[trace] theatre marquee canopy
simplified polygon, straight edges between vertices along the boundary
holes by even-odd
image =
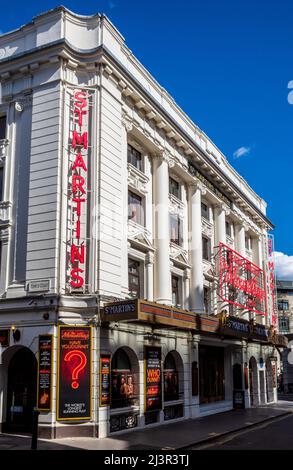
[[[124,301],[106,304],[102,313],[102,321],[112,321],[135,320],[155,324],[186,329],[196,329],[196,316],[194,313],[184,310],[152,302],[145,301],[140,299],[135,299]]]

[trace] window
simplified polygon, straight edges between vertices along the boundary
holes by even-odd
[[[209,221],[209,208],[206,204],[202,202],[201,205],[201,216],[207,220]]]
[[[206,314],[210,314],[211,308],[211,292],[209,288],[208,287],[204,287],[204,306],[205,312]]]
[[[288,311],[289,309],[289,302],[285,300],[279,300],[278,303],[278,310],[284,311]]]
[[[232,226],[230,222],[228,221],[226,221],[226,235],[230,237],[232,236]]]
[[[249,237],[245,237],[245,247],[247,250],[251,250],[251,238]]]
[[[140,152],[135,149],[135,148],[128,144],[128,163],[129,163],[138,169],[138,170],[143,171],[142,158],[142,156]]]
[[[120,348],[116,352],[113,357],[111,363],[111,408],[127,407],[136,404],[138,391],[137,388],[137,375],[134,371],[132,364],[128,355],[124,350]]]
[[[179,389],[178,372],[176,366],[175,360],[172,353],[168,353],[165,360],[164,365],[164,402],[170,401],[177,400],[179,399]]]
[[[3,167],[0,167],[0,201],[4,200],[3,199],[3,191],[4,175],[4,171]]]
[[[1,116],[0,119],[0,140],[5,139],[6,139],[6,116]]]
[[[211,240],[206,237],[202,237],[202,245],[203,259],[207,261],[210,261],[211,259]]]
[[[288,317],[284,317],[280,316],[279,319],[279,332],[282,334],[289,333],[289,319]]]
[[[180,283],[180,279],[176,276],[172,276],[171,280],[172,284],[172,302],[173,306],[180,307],[181,307],[181,300]]]
[[[143,226],[145,225],[144,220],[144,210],[142,197],[139,196],[130,191],[128,193],[128,220],[131,220],[136,223]]]
[[[128,282],[129,292],[132,297],[139,298],[141,293],[140,284],[140,263],[137,261],[130,259],[128,261]]]
[[[182,236],[182,224],[179,215],[171,214],[170,215],[170,241],[180,246],[181,246],[183,241]]]
[[[169,193],[176,197],[176,198],[180,199],[180,187],[178,182],[172,178],[170,176],[169,181]]]

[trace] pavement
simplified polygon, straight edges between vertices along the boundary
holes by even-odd
[[[38,439],[38,449],[51,450],[145,450],[173,450],[186,449],[215,441],[222,437],[228,436],[241,430],[249,430],[263,423],[269,423],[282,417],[293,415],[293,402],[284,400],[272,405],[261,406],[244,410],[234,410],[204,417],[176,422],[129,432],[102,439],[92,438],[71,438],[51,440]],[[0,450],[30,449],[31,438],[27,436],[4,434],[0,434]]]

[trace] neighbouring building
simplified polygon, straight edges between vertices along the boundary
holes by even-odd
[[[0,208],[1,271],[0,282],[0,340],[2,349],[0,371],[0,422],[3,430],[22,430],[30,426],[33,407],[37,404],[40,411],[40,434],[51,438],[74,435],[103,437],[129,429],[148,427],[176,420],[202,416],[244,406],[248,407],[276,401],[276,366],[278,350],[286,345],[286,339],[277,333],[277,317],[270,231],[273,227],[266,215],[266,204],[234,169],[213,142],[187,116],[130,51],[120,33],[105,15],[81,16],[60,7],[33,18],[32,22],[0,37],[1,104],[0,109],[0,186],[2,197]]]
[[[277,295],[278,317],[278,325],[280,333],[286,335],[293,332],[293,281],[283,280],[277,280],[276,284],[277,290]]]
[[[292,349],[291,345],[293,338],[293,281],[287,280],[277,280],[276,284],[277,288],[278,321],[279,327],[279,332],[287,337],[289,342],[289,348],[284,349],[282,353],[282,360],[280,366],[281,377],[280,390],[281,391],[293,393],[293,370]]]

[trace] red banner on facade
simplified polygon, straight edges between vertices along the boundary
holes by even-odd
[[[72,290],[81,289],[84,291],[85,284],[86,246],[86,212],[88,189],[88,139],[89,117],[89,96],[87,91],[81,90],[75,90],[71,101],[70,112],[70,125],[69,146],[68,155],[69,159],[68,184],[68,206],[70,210],[69,219],[69,231],[70,237],[68,245],[67,264],[67,268],[69,272],[69,277],[68,281]]]
[[[57,404],[57,420],[89,420],[91,417],[91,327],[83,326],[68,326],[63,325],[59,327],[59,347]]]
[[[244,310],[252,312],[261,315],[266,315],[266,294],[264,280],[264,272],[256,265],[223,243],[219,243],[219,295],[221,300]]]

